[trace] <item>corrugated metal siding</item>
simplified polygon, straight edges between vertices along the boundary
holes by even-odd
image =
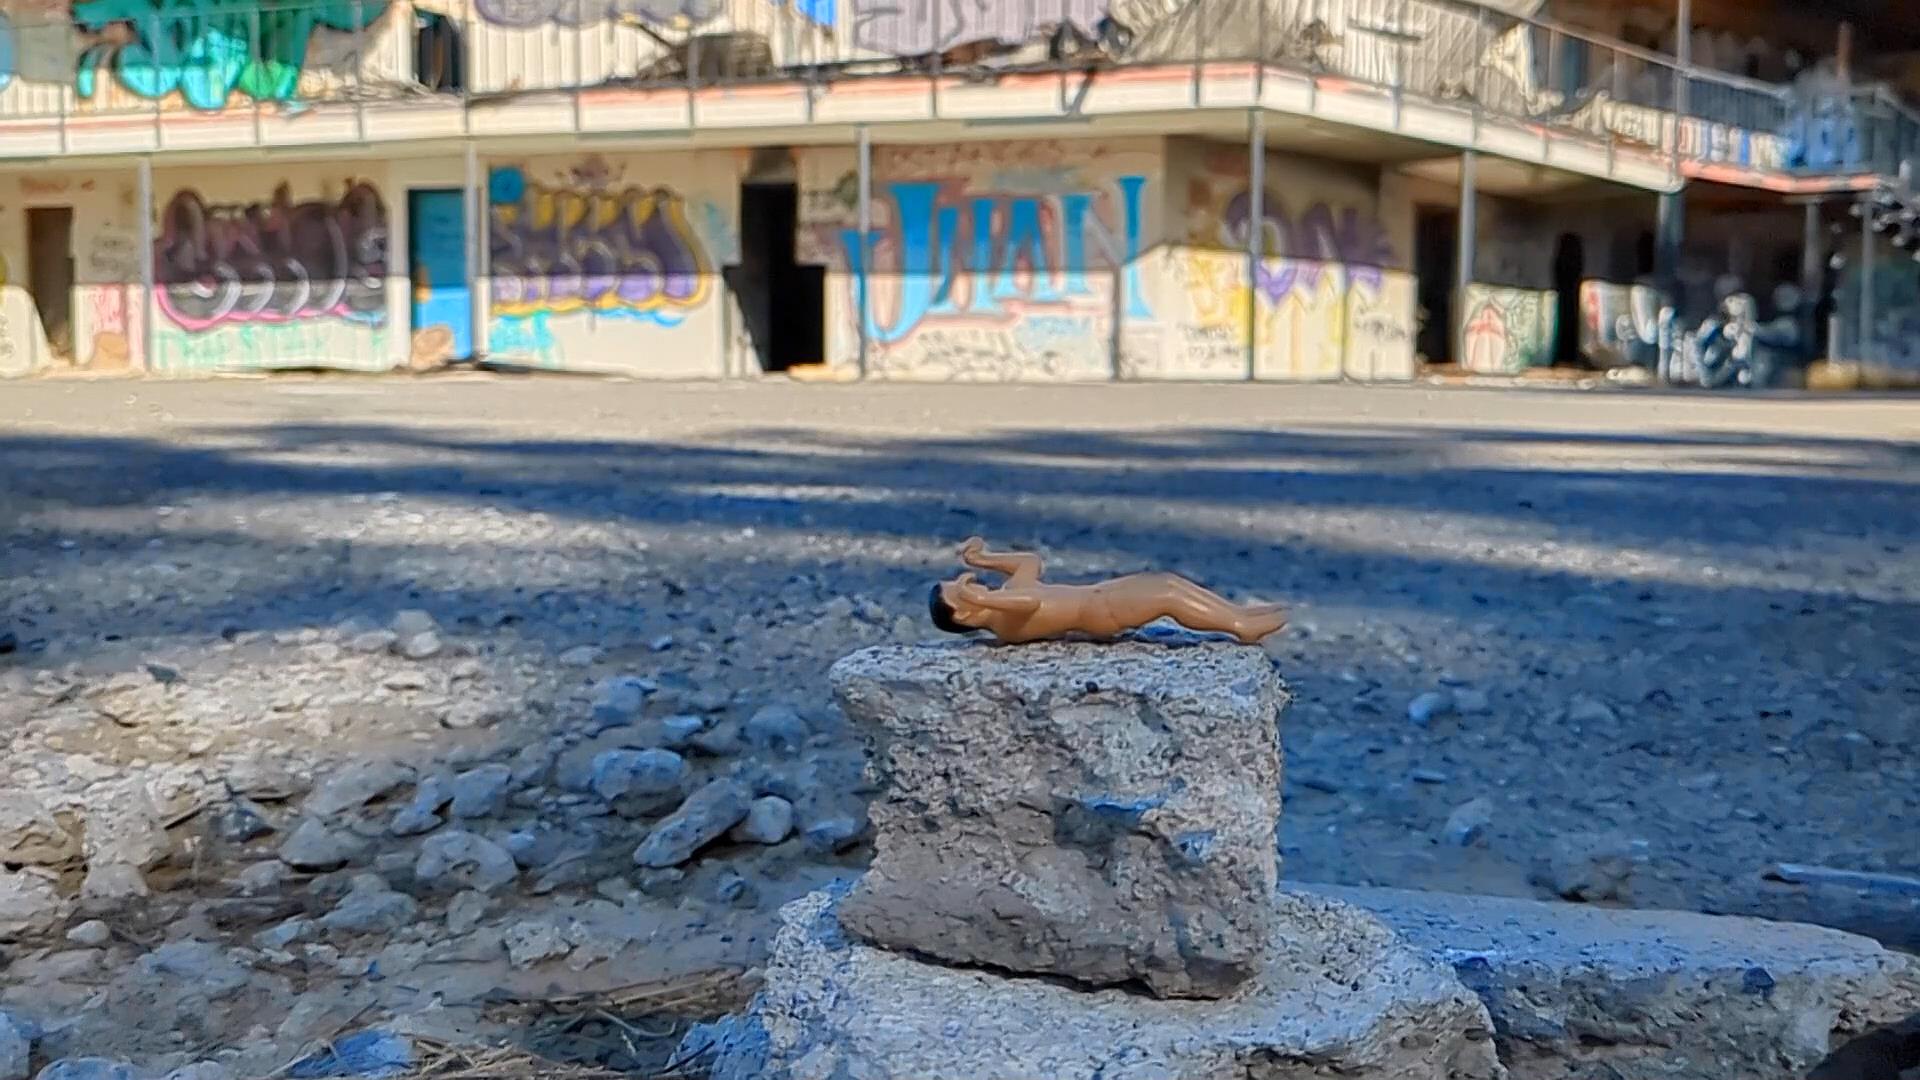
[[[994,42],[1010,45],[1026,43],[1043,36],[1052,27],[1070,23],[1089,35],[1108,12],[1109,0],[843,0],[841,22],[849,28],[855,49],[897,56],[924,55],[975,42]]]

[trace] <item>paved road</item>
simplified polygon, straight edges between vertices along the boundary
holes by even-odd
[[[492,629],[488,649],[536,667],[585,642],[603,646],[606,660],[821,703],[825,663],[859,642],[911,630],[925,585],[968,532],[1044,550],[1060,576],[1171,567],[1232,592],[1296,604],[1295,628],[1272,647],[1299,696],[1285,729],[1290,775],[1283,838],[1289,877],[1531,894],[1563,889],[1646,904],[1822,917],[1913,943],[1920,930],[1911,900],[1802,893],[1760,881],[1760,867],[1778,860],[1920,874],[1920,400],[1276,386],[993,387],[682,385],[474,378],[431,381],[332,379],[168,383],[8,384],[0,394],[0,515],[10,540],[0,606],[22,642],[17,668],[124,667],[130,655],[185,657],[226,629],[292,632],[413,603]],[[1410,723],[1408,703],[1430,691],[1459,692],[1474,712]],[[1471,844],[1446,835],[1454,813],[1487,818]]]

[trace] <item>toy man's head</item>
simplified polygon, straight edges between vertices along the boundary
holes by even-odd
[[[970,633],[976,627],[967,623],[969,617],[978,618],[973,608],[958,597],[957,582],[938,582],[933,585],[929,594],[929,609],[932,622],[940,631],[956,634]]]

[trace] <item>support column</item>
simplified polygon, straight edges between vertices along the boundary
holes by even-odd
[[[471,360],[487,354],[486,336],[487,306],[483,286],[486,273],[484,262],[487,246],[483,235],[486,225],[484,188],[476,144],[469,140],[465,147],[463,195],[463,208],[465,243],[465,269],[469,293]]]
[[[1477,256],[1477,152],[1469,148],[1462,152],[1460,167],[1459,211],[1457,216],[1456,265],[1454,279],[1453,300],[1449,314],[1448,350],[1451,355],[1463,340],[1464,323],[1468,314],[1466,306],[1468,288],[1473,279]],[[1466,358],[1464,354],[1453,357],[1456,364],[1464,364]]]
[[[156,281],[154,254],[155,201],[151,157],[143,155],[138,159],[137,176],[137,205],[138,221],[137,236],[141,294],[141,329],[137,346],[140,368],[151,371],[155,361],[154,304]]]
[[[1245,379],[1256,379],[1259,315],[1259,277],[1264,251],[1264,199],[1266,146],[1264,108],[1256,108],[1249,113],[1249,170],[1250,226],[1247,244],[1249,293],[1245,366]]]
[[[1801,302],[1798,321],[1803,351],[1810,358],[1818,330],[1815,314],[1824,277],[1825,260],[1822,254],[1822,199],[1814,196],[1804,202],[1803,247],[1800,269]]]
[[[1660,194],[1657,210],[1656,227],[1656,276],[1663,298],[1678,311],[1682,310],[1679,269],[1684,238],[1685,198],[1684,190]]]
[[[1858,278],[1859,292],[1856,331],[1854,335],[1853,359],[1863,363],[1870,360],[1871,329],[1875,315],[1873,294],[1876,256],[1872,195],[1866,195],[1860,203],[1862,228]]]
[[[863,124],[857,128],[858,208],[859,254],[855,284],[856,296],[856,314],[859,337],[858,374],[864,380],[868,373],[870,344],[868,329],[870,314],[869,282],[871,274],[872,243],[871,239],[872,217],[871,193],[872,183],[872,152],[869,128]]]

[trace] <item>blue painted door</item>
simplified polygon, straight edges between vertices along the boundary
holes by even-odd
[[[416,344],[432,338],[444,339],[435,329],[442,328],[451,335],[449,359],[465,359],[473,355],[473,339],[471,291],[466,275],[466,246],[464,200],[459,189],[410,190],[409,195],[409,254],[413,286],[412,327]]]

